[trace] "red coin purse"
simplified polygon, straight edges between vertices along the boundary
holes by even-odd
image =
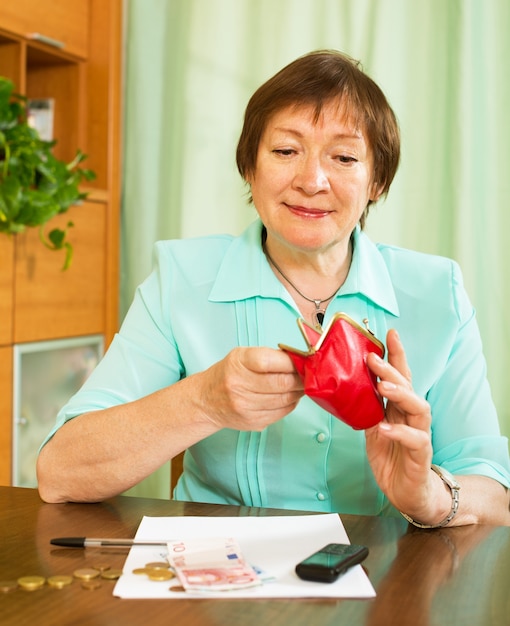
[[[380,422],[384,417],[383,401],[376,388],[377,378],[366,365],[366,357],[369,352],[374,352],[383,358],[385,351],[383,343],[374,336],[372,332],[359,325],[347,315],[343,313],[336,313],[324,331],[317,330],[302,319],[296,321],[309,348],[306,352],[281,344],[279,348],[288,353],[304,383],[305,394],[327,411],[356,430],[369,428]]]

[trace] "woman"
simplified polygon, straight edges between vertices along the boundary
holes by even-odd
[[[318,51],[297,59],[259,88],[248,104],[236,158],[260,218],[239,237],[221,236],[157,243],[155,270],[139,288],[121,330],[95,372],[61,412],[37,462],[41,497],[49,502],[102,500],[134,485],[185,449],[184,471],[173,495],[177,499],[364,514],[401,513],[415,524],[427,527],[476,523],[510,524],[509,504],[510,466],[506,439],[501,436],[486,377],[478,328],[456,264],[450,260],[372,243],[362,231],[370,205],[388,192],[399,161],[399,134],[395,117],[379,87],[350,58],[333,51]],[[378,388],[386,403],[386,419],[366,431],[355,431],[303,396],[303,385],[288,356],[277,344],[299,345],[298,316],[312,324],[326,323],[339,310],[359,321],[368,317],[372,331],[386,343],[387,361],[371,354],[366,363],[379,380]]]

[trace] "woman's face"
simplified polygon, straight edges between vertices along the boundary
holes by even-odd
[[[338,245],[342,248],[347,246],[351,234],[370,200],[376,200],[380,193],[372,179],[373,163],[371,151],[362,132],[353,126],[335,101],[324,106],[319,119],[314,121],[314,106],[287,107],[270,118],[260,141],[254,175],[249,178],[254,204],[267,230],[267,236],[296,251],[309,252],[326,251]]]

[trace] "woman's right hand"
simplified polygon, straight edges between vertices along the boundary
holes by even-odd
[[[277,349],[249,347],[235,349],[223,359],[209,368],[137,400],[81,415],[67,422],[43,448],[38,459],[38,478],[41,497],[48,502],[83,502],[100,501],[123,492],[137,484],[166,462],[190,446],[224,428],[259,431],[291,412],[303,394],[303,385],[288,355]]]
[[[263,347],[240,347],[232,350],[226,357],[203,372],[194,376],[200,380],[199,393],[196,399],[204,416],[218,428],[230,428],[238,430],[260,431],[290,413],[296,406],[303,394],[303,384],[289,356],[281,350]]]

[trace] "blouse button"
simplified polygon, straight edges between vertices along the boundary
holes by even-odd
[[[326,440],[327,436],[325,433],[321,432],[316,435],[316,439],[318,443],[322,443]]]
[[[326,497],[322,492],[318,492],[316,496],[319,501],[323,501],[327,498]]]

